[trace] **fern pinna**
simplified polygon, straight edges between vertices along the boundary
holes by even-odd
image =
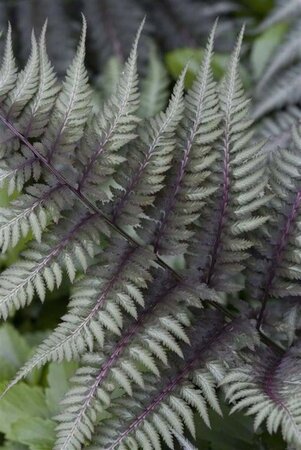
[[[46,24],[37,42],[33,32],[31,54],[24,69],[18,73],[13,54],[11,31],[9,26],[0,76],[1,113],[1,184],[10,194],[10,206],[1,209],[0,238],[3,254],[22,241],[26,247],[16,262],[3,271],[0,277],[0,313],[5,320],[37,297],[43,302],[47,292],[58,289],[66,275],[72,285],[70,302],[66,314],[8,386],[4,393],[31,371],[51,361],[78,360],[79,365],[58,417],[56,449],[78,449],[86,447],[101,449],[161,449],[161,441],[173,449],[175,439],[182,439],[186,428],[194,435],[193,414],[196,410],[209,427],[208,406],[220,413],[218,386],[238,409],[260,402],[263,408],[252,407],[247,412],[256,414],[256,426],[267,418],[269,431],[274,431],[281,425],[286,440],[300,444],[300,412],[298,390],[298,374],[292,361],[298,360],[298,322],[293,338],[284,339],[283,333],[273,330],[273,342],[269,334],[269,306],[279,297],[299,295],[298,218],[300,199],[298,151],[294,148],[276,153],[269,159],[262,142],[254,142],[246,97],[239,76],[239,56],[243,33],[239,37],[223,82],[217,85],[211,70],[215,25],[209,38],[204,58],[192,88],[184,94],[185,69],[175,86],[166,109],[158,112],[139,107],[140,89],[146,95],[151,79],[140,87],[136,67],[137,49],[141,28],[114,91],[104,102],[100,111],[95,111],[84,63],[86,23],[83,17],[83,29],[76,54],[62,83],[58,82],[47,55],[45,42]],[[178,274],[170,264],[171,257],[180,255],[184,260],[183,270]],[[161,98],[167,81],[162,77],[163,87],[156,91]],[[295,130],[295,148],[300,142],[300,131]],[[257,371],[249,371],[254,363]]]

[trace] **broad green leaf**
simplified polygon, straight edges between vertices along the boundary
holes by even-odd
[[[21,419],[14,423],[12,427],[12,433],[15,439],[22,444],[28,445],[31,450],[52,450],[55,437],[55,422],[49,419],[44,419],[37,417],[31,418]]]
[[[60,409],[59,405],[69,387],[69,379],[74,373],[77,367],[78,366],[76,362],[65,362],[60,364],[56,363],[51,363],[49,366],[47,380],[49,386],[46,390],[46,402],[51,415],[54,415],[58,413]]]
[[[4,445],[0,447],[0,450],[28,450],[28,447],[16,442],[7,441]]]
[[[47,418],[49,414],[43,390],[41,387],[33,386],[29,386],[24,383],[20,383],[15,386],[1,399],[0,410],[0,432],[4,433],[8,439],[14,440],[14,435],[12,431],[12,427],[18,420],[22,419],[38,417],[41,418]],[[0,386],[0,392],[4,391],[5,385],[3,382]]]
[[[18,332],[18,331],[8,324],[0,326],[0,362],[1,360],[0,369],[0,381],[6,380],[14,376],[17,370],[25,363],[29,356],[31,352],[31,348],[26,341]]]

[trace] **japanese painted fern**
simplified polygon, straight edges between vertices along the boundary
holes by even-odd
[[[113,93],[104,101],[100,110],[93,108],[87,73],[84,65],[86,26],[84,18],[82,32],[76,53],[63,82],[58,82],[47,55],[45,42],[46,24],[38,40],[32,35],[31,53],[24,70],[17,70],[12,50],[11,28],[8,29],[0,77],[1,162],[0,171],[1,186],[9,191],[10,207],[0,209],[0,243],[3,254],[23,240],[26,246],[19,259],[0,274],[0,315],[5,320],[37,297],[43,302],[47,292],[58,289],[66,276],[72,285],[68,311],[7,388],[7,390],[33,370],[51,361],[78,360],[79,365],[58,417],[56,449],[73,450],[87,447],[101,449],[160,449],[162,441],[170,448],[174,448],[174,437],[185,442],[185,429],[195,435],[193,415],[196,410],[209,427],[208,407],[221,414],[218,392],[219,385],[236,409],[248,407],[248,414],[256,414],[256,428],[266,419],[271,433],[281,426],[285,439],[300,446],[300,393],[298,323],[293,338],[286,339],[277,330],[269,337],[267,306],[283,296],[300,296],[299,207],[301,203],[300,184],[300,129],[295,130],[295,147],[278,153],[267,165],[263,143],[254,143],[248,106],[239,77],[239,56],[243,33],[239,37],[224,79],[218,86],[211,71],[215,26],[209,38],[204,58],[192,88],[184,94],[185,69],[175,86],[165,111],[140,106],[140,89],[136,66],[139,32]],[[173,256],[182,256],[184,263],[180,274],[170,265]],[[157,95],[162,98],[164,83]]]

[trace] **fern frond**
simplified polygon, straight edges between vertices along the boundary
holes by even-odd
[[[108,421],[104,420],[98,428],[98,433],[91,448],[106,449],[122,448],[126,449],[139,448],[155,449],[160,448],[160,438],[171,448],[173,448],[173,430],[184,436],[184,424],[193,436],[195,432],[193,420],[193,408],[196,408],[207,425],[209,426],[208,405],[221,414],[220,408],[215,391],[216,387],[216,382],[211,370],[211,364],[215,356],[216,361],[222,355],[225,347],[219,347],[219,343],[226,341],[228,345],[235,347],[235,338],[239,340],[244,333],[243,329],[237,324],[221,325],[214,317],[209,328],[202,324],[202,331],[196,330],[191,338],[192,348],[188,350],[185,361],[173,366],[163,374],[160,388],[154,386],[155,380],[150,377],[142,392],[137,389],[132,399],[124,399],[116,400],[116,405],[114,411],[114,417]],[[218,322],[220,327],[219,332],[215,328]],[[247,326],[245,331],[248,336]]]
[[[9,24],[7,33],[6,38],[5,49],[0,72],[0,97],[1,103],[6,95],[13,89],[17,76],[17,69],[13,52],[12,43],[12,38],[11,33],[12,35],[11,25]]]
[[[254,424],[255,431],[264,421],[270,434],[276,433],[280,427],[285,440],[299,446],[301,442],[301,410],[300,405],[301,399],[299,386],[300,380],[300,358],[299,347],[293,347],[284,354],[280,356],[267,349],[260,348],[250,355],[249,359],[244,366],[233,369],[227,374],[222,383],[226,388],[226,394],[228,401],[234,404],[232,411],[246,410],[246,415],[255,415]]]
[[[47,158],[49,162],[55,154],[63,155],[66,161],[66,154],[74,149],[75,145],[80,139],[91,108],[91,91],[88,84],[88,79],[87,72],[84,65],[86,32],[86,22],[83,16],[83,25],[81,38],[78,47],[77,52],[69,68],[61,91],[58,96],[44,135],[42,141],[43,153]]]
[[[185,116],[180,125],[176,159],[174,166],[175,168],[162,197],[156,204],[155,225],[153,241],[156,252],[167,254],[181,253],[187,247],[187,241],[191,235],[188,226],[199,216],[204,200],[216,189],[206,183],[211,168],[215,161],[216,154],[214,150],[215,142],[220,133],[219,128],[219,117],[218,100],[215,83],[212,74],[211,65],[215,26],[209,39],[205,56],[197,78],[185,99]]]
[[[247,250],[252,246],[252,242],[249,238],[249,232],[263,225],[268,218],[263,215],[258,215],[254,213],[260,205],[266,203],[269,198],[264,194],[267,182],[266,159],[266,154],[262,151],[263,143],[251,143],[253,132],[251,128],[251,122],[248,116],[248,102],[244,94],[238,71],[239,55],[243,33],[242,31],[225,77],[220,88],[223,133],[220,145],[219,167],[214,174],[214,180],[216,184],[216,192],[209,201],[204,211],[205,220],[199,221],[199,225],[194,242],[191,246],[191,257],[189,266],[194,268],[194,276],[209,286],[221,291],[232,292],[241,289],[241,284],[237,282],[237,275],[246,267],[244,262],[248,256]]]
[[[268,16],[259,27],[258,31],[265,31],[268,27],[288,21],[289,27],[282,42],[276,49],[267,61],[263,74],[256,87],[256,97],[257,101],[254,113],[254,117],[258,119],[267,114],[291,105],[296,105],[299,101],[298,90],[300,86],[300,78],[299,74],[300,68],[300,56],[299,44],[301,33],[301,10],[299,0],[290,0],[285,2],[279,2]]]
[[[269,184],[273,196],[267,206],[271,220],[259,232],[261,244],[256,247],[256,263],[253,255],[249,262],[250,272],[248,278],[248,286],[253,297],[261,301],[262,307],[260,321],[262,321],[266,302],[272,297],[279,298],[290,295],[295,296],[300,295],[299,281],[300,277],[299,238],[299,217],[301,202],[301,188],[300,183],[301,179],[300,138],[300,127],[294,129],[294,149],[290,150],[279,149],[272,154],[270,160],[270,177]]]
[[[4,159],[0,160],[0,188],[6,187],[9,196],[16,192],[21,192],[25,184],[31,179],[37,182],[39,180],[42,171],[40,163],[25,146],[21,146],[20,151],[21,154],[16,153],[16,155],[8,160]]]
[[[175,307],[181,298],[186,295],[185,288],[181,290],[177,283],[169,283],[161,289],[155,289],[155,297],[147,299],[148,305],[138,313],[136,320],[128,325],[120,340],[113,344],[108,343],[103,351],[99,350],[94,354],[88,354],[83,358],[82,365],[73,378],[74,387],[69,391],[64,401],[65,410],[59,418],[58,437],[55,448],[62,449],[72,448],[79,443],[84,443],[87,437],[84,431],[89,427],[91,434],[97,422],[98,413],[107,411],[114,398],[111,386],[119,387],[125,391],[128,395],[132,395],[132,383],[144,388],[144,378],[143,367],[159,377],[158,365],[162,365],[161,357],[163,354],[163,364],[167,366],[167,360],[165,346],[170,351],[183,355],[177,341],[189,342],[183,324],[187,327],[190,322],[183,309],[178,306],[179,311],[175,313]]]
[[[18,75],[15,86],[11,89],[5,102],[4,103],[2,108],[6,115],[9,119],[18,117],[20,113],[28,102],[33,96],[38,88],[39,70],[39,62],[38,47],[34,33],[32,33],[31,41],[32,45],[30,57],[23,71],[21,71]]]
[[[284,41],[273,55],[272,59],[268,63],[260,80],[257,87],[258,94],[262,94],[267,87],[268,83],[272,81],[275,76],[282,70],[287,67],[295,61],[300,58],[300,51],[298,43],[300,39],[301,33],[301,21],[297,21],[297,23],[293,25],[292,29],[286,36]],[[301,14],[301,8],[300,11]]]
[[[163,186],[166,171],[171,167],[172,154],[176,142],[174,133],[179,122],[182,116],[183,108],[183,96],[184,82],[186,71],[185,69],[179,79],[175,86],[168,106],[165,112],[162,112],[153,118],[151,118],[138,129],[138,139],[126,171],[121,171],[116,181],[122,190],[120,195],[114,201],[114,205],[111,212],[113,223],[125,223],[136,227],[143,214],[143,207],[152,205],[156,194]]]
[[[96,215],[92,214],[84,214],[75,220],[75,218],[62,219],[57,226],[56,234],[52,234],[51,230],[43,236],[43,243],[34,243],[23,252],[18,262],[6,269],[0,276],[0,315],[5,318],[14,310],[29,304],[32,300],[35,294],[44,302],[46,290],[53,290],[61,285],[63,277],[63,269],[68,275],[69,279],[73,283],[76,272],[80,267],[84,272],[88,265],[87,260],[91,259],[94,255],[101,233],[108,233],[105,225]]]
[[[275,110],[278,110],[286,106],[297,104],[300,99],[300,94],[301,76],[300,78],[301,62],[292,66],[281,73],[281,77],[277,78],[270,88],[264,90],[264,93],[261,93],[260,98],[254,109],[253,116],[256,120],[267,114]]]
[[[73,290],[67,314],[62,318],[62,322],[38,348],[35,354],[20,371],[10,386],[16,383],[35,367],[39,367],[49,361],[58,361],[76,359],[88,349],[92,351],[96,342],[102,347],[105,341],[105,335],[107,331],[119,336],[123,325],[123,312],[136,318],[136,306],[129,308],[129,304],[145,304],[140,291],[146,287],[150,277],[149,270],[153,263],[150,250],[144,248],[134,248],[117,239],[104,254],[106,259],[101,266],[90,267],[84,278],[79,280]],[[71,258],[66,262],[72,264]]]
[[[57,221],[60,216],[60,212],[63,208],[67,208],[71,206],[74,200],[70,195],[66,187],[52,179],[49,184],[36,184],[27,188],[25,193],[16,200],[13,201],[8,208],[0,208],[1,213],[0,220],[0,246],[3,254],[11,247],[16,246],[20,239],[28,236],[31,231],[37,242],[41,242],[42,233],[46,228],[50,221]]]
[[[106,102],[97,117],[92,121],[91,126],[84,138],[82,145],[79,151],[79,160],[82,165],[82,172],[78,180],[78,189],[83,192],[87,191],[91,195],[102,200],[106,200],[105,192],[101,192],[100,186],[105,184],[105,182],[114,172],[119,164],[125,160],[121,156],[116,154],[119,149],[132,140],[135,136],[135,129],[139,120],[136,114],[139,104],[138,82],[137,69],[137,47],[144,22],[142,22],[130,55],[123,72],[120,77],[116,90]]]
[[[288,106],[285,110],[277,112],[274,116],[265,118],[260,124],[258,131],[258,135],[263,138],[267,140],[264,149],[268,154],[279,148],[288,148],[291,141],[292,129],[297,126],[301,119],[301,109],[297,106]]]
[[[37,91],[32,89],[26,88],[26,82],[24,88],[27,89],[28,101],[24,107],[25,102],[19,104],[19,108],[21,112],[18,122],[18,129],[27,137],[37,137],[43,132],[48,120],[48,117],[55,101],[59,89],[54,72],[52,68],[46,52],[45,36],[47,23],[45,23],[41,33],[38,47],[39,61],[39,75],[38,80],[31,79],[30,70],[27,76],[32,82],[36,81],[38,84]],[[13,134],[8,132],[2,142],[2,148],[7,152],[18,149],[19,142]],[[35,64],[32,69],[36,69]]]
[[[237,294],[229,296],[241,314],[235,321],[226,304],[228,293],[234,293],[244,286],[242,273],[250,256],[248,278],[255,279],[263,266],[261,284],[272,296],[277,283],[277,296],[299,293],[298,209],[301,204],[299,158],[294,151],[273,152],[269,167],[271,176],[268,184],[266,156],[261,143],[254,143],[248,106],[238,74],[242,32],[232,56],[226,76],[220,87],[215,84],[211,69],[215,27],[211,33],[200,72],[190,91],[183,99],[184,71],[177,82],[166,110],[140,121],[137,67],[137,47],[141,28],[116,88],[99,110],[93,108],[84,61],[86,25],[83,19],[83,30],[78,49],[62,86],[57,81],[45,49],[45,24],[38,44],[33,40],[33,50],[28,63],[3,98],[3,105],[16,98],[8,116],[0,111],[0,120],[4,127],[0,178],[12,197],[22,189],[16,200],[9,199],[11,207],[0,210],[0,241],[4,252],[24,238],[27,247],[20,258],[0,275],[0,311],[5,318],[37,296],[43,301],[47,291],[59,288],[65,275],[73,285],[66,314],[8,386],[4,393],[33,369],[41,367],[50,361],[78,360],[80,364],[64,402],[65,411],[58,417],[57,449],[76,450],[92,442],[97,449],[159,449],[161,438],[172,448],[174,435],[183,436],[184,426],[194,435],[193,411],[197,409],[205,423],[209,424],[208,407],[221,413],[216,390],[228,367],[242,368],[242,359],[257,341],[254,322],[248,319],[258,313],[253,308],[246,314]],[[168,263],[172,254],[183,255],[184,276],[177,274]],[[251,309],[260,300],[252,291]],[[300,133],[295,132],[295,145],[300,149]],[[251,277],[253,256],[259,263]],[[262,341],[271,345],[268,337],[259,330]],[[12,58],[7,38],[7,59]],[[204,305],[219,309],[222,313],[213,312]],[[216,304],[222,297],[225,304]]]
[[[55,100],[60,89],[57,80],[56,76],[47,54],[45,38],[46,39],[47,22],[45,22],[41,34],[38,47],[39,55],[39,79],[38,90],[32,101],[24,112],[19,125],[19,129],[24,130],[24,135],[28,137],[39,137],[43,132],[48,122],[50,114],[54,105]]]

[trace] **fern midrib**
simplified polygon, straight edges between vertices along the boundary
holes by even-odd
[[[157,230],[155,230],[154,251],[157,253],[159,250],[160,240],[164,237],[166,228],[170,215],[174,208],[176,203],[178,194],[181,187],[182,182],[185,175],[185,171],[187,164],[189,160],[189,156],[197,130],[198,124],[196,120],[192,129],[188,140],[187,141],[186,146],[184,150],[184,156],[181,162],[176,179],[174,184],[174,188],[168,202],[168,206],[164,212],[164,217],[160,221],[158,225]]]
[[[115,224],[96,206],[83,194],[76,189],[41,153],[17,130],[13,124],[9,121],[0,113],[0,121],[15,134],[35,156],[48,170],[52,175],[72,192],[82,203],[86,207],[98,214],[106,223],[129,243],[136,246],[140,244],[121,228]],[[266,345],[271,347],[281,354],[285,350],[267,336],[259,329],[259,336]],[[224,307],[215,301],[211,300],[203,300],[210,306],[223,312],[225,316],[232,320],[234,315]],[[156,261],[158,265],[172,273],[178,280],[182,280],[182,277],[171,267],[156,254]],[[190,288],[194,293],[198,292],[192,285]],[[154,253],[150,250],[152,257]]]
[[[11,220],[5,223],[5,227],[0,225],[0,231],[4,230],[10,227],[13,223],[18,222],[25,216],[29,215],[38,206],[42,206],[45,201],[55,192],[66,187],[59,183],[45,192],[44,193],[42,198],[38,198],[29,207],[23,210],[18,214],[14,216]]]
[[[140,181],[144,171],[149,163],[156,149],[160,144],[160,140],[161,136],[169,125],[174,113],[174,109],[172,107],[168,114],[163,123],[159,129],[155,138],[149,147],[141,163],[138,171],[136,171],[134,176],[127,187],[122,197],[118,200],[114,206],[113,211],[112,217],[113,223],[115,223],[123,209],[124,204],[125,204],[133,191]]]
[[[150,148],[145,155],[143,162],[141,162],[139,169],[135,173],[129,184],[128,184],[124,193],[115,203],[113,207],[112,218],[113,223],[116,223],[125,206],[130,197],[134,193],[134,189],[136,188],[140,181],[145,169],[150,161],[152,154],[153,149]]]
[[[282,357],[277,357],[277,358],[273,363],[272,365],[269,365],[263,380],[263,389],[267,396],[272,399],[272,401],[283,408],[285,408],[285,406],[279,394],[280,393],[275,394],[276,386],[277,382],[275,378],[277,375],[277,371],[280,367],[282,363],[283,359]]]
[[[77,190],[81,191],[92,170],[94,165],[97,160],[102,154],[106,149],[105,147],[110,140],[117,126],[121,116],[123,115],[124,109],[128,101],[129,96],[130,92],[130,89],[127,89],[127,95],[124,99],[121,107],[118,114],[115,118],[111,127],[109,131],[106,135],[104,141],[101,142],[96,150],[94,151],[84,169],[81,177],[78,183]]]
[[[119,273],[113,277],[111,279],[108,283],[106,289],[98,299],[95,305],[88,315],[84,319],[70,334],[63,339],[60,340],[56,345],[52,345],[50,352],[49,353],[49,349],[43,351],[36,356],[34,363],[30,366],[31,370],[35,367],[40,366],[43,361],[48,360],[50,354],[55,354],[59,348],[63,347],[66,342],[70,341],[75,338],[80,333],[82,329],[86,327],[90,320],[92,320],[95,315],[101,307],[106,298],[106,296],[109,292],[111,288],[118,279]],[[20,379],[24,376],[22,374],[18,379]]]
[[[72,87],[71,96],[70,94],[68,105],[64,115],[63,114],[63,119],[56,135],[55,141],[52,146],[48,149],[47,154],[47,159],[50,164],[52,157],[57,148],[59,141],[69,119],[70,114],[72,110],[72,107],[74,103],[76,95],[76,92],[79,86],[79,81],[81,69],[82,69],[81,64],[77,64],[73,83]],[[82,44],[81,45],[80,51],[78,55],[78,59],[83,59],[84,53],[84,48]]]
[[[172,378],[168,383],[154,398],[150,403],[143,411],[140,415],[136,417],[133,421],[126,429],[123,433],[120,433],[118,437],[114,442],[107,450],[113,450],[122,442],[124,438],[137,428],[146,418],[149,414],[153,412],[173,390],[177,388],[180,383],[198,366],[202,357],[203,353],[206,353],[218,340],[221,335],[229,328],[231,329],[232,325],[231,323],[226,324],[209,338],[204,345],[202,345],[200,349],[195,350],[193,357],[187,362],[177,375]]]
[[[122,103],[121,101],[121,106],[118,111],[108,133],[106,135],[104,141],[99,144],[98,148],[94,151],[89,160],[83,171],[83,173],[78,183],[78,187],[77,188],[79,192],[81,191],[86,180],[87,180],[94,165],[97,160],[102,154],[106,149],[105,148],[112,136],[118,124],[121,117],[123,116],[125,108],[128,103],[131,91],[133,86],[129,84],[126,90],[126,96],[125,94]]]
[[[225,108],[225,115],[224,122],[225,120],[224,143],[223,178],[222,191],[222,201],[219,218],[217,232],[212,250],[208,272],[206,279],[206,284],[210,287],[211,282],[214,272],[218,257],[218,253],[222,239],[222,235],[225,224],[225,220],[229,202],[230,180],[230,150],[231,128],[231,122],[233,101],[235,93],[235,86],[238,58],[243,30],[242,29],[239,39],[236,50],[234,54],[230,70],[229,80],[230,80],[229,88]]]
[[[0,174],[0,183],[4,182],[1,180],[3,180],[9,177],[13,178],[16,174],[27,166],[34,166],[32,165],[36,162],[40,163],[36,157],[32,157],[27,159],[21,163],[16,167],[12,168],[14,169],[9,168],[10,170],[4,173],[2,177]]]
[[[109,371],[112,367],[120,358],[123,352],[128,348],[127,346],[137,335],[140,329],[144,326],[145,322],[159,305],[162,300],[163,302],[169,292],[173,290],[175,286],[171,286],[161,294],[151,306],[142,310],[140,315],[134,324],[129,327],[128,331],[126,331],[121,340],[117,344],[115,348],[96,376],[95,380],[89,391],[87,396],[76,418],[71,430],[68,434],[67,439],[64,443],[62,449],[65,449],[70,441],[77,427],[90,404],[95,397],[97,390],[106,377]]]
[[[171,201],[168,201],[168,205],[164,213],[163,220],[160,221],[156,231],[155,230],[154,250],[156,254],[159,248],[160,242],[165,233],[166,226],[171,213],[175,206],[178,194],[185,175],[186,167],[189,161],[189,157],[193,146],[196,134],[200,125],[202,113],[204,109],[204,103],[208,82],[207,82],[209,74],[211,58],[211,51],[208,51],[204,66],[204,76],[205,82],[200,83],[200,92],[198,97],[199,99],[192,127],[188,138],[184,147],[183,158],[179,167],[177,176],[171,197]]]
[[[77,334],[81,331],[81,329],[85,327],[89,321],[91,321],[96,314],[99,310],[104,304],[110,291],[121,276],[121,273],[120,273],[130,257],[135,250],[132,246],[123,256],[122,260],[118,265],[116,269],[115,273],[109,280],[106,284],[104,289],[101,294],[96,300],[95,304],[93,308],[76,329],[72,331],[72,333],[63,341],[58,344],[57,348],[61,346],[62,342],[65,342],[73,338]]]
[[[277,358],[271,366],[270,365],[266,371],[266,374],[263,381],[263,389],[266,394],[272,401],[274,403],[283,410],[284,410],[290,420],[297,435],[301,438],[301,433],[294,417],[289,408],[285,403],[281,397],[279,392],[276,393],[277,387],[277,382],[276,378],[277,376],[277,372],[281,367],[286,355],[285,354],[280,356],[277,354]]]
[[[216,236],[214,241],[213,248],[211,254],[210,263],[207,275],[205,279],[206,284],[210,287],[212,278],[214,274],[215,267],[217,262],[219,249],[221,244],[222,236],[223,231],[225,223],[225,219],[228,207],[229,200],[230,180],[229,182],[230,168],[230,160],[229,155],[230,151],[229,132],[229,120],[226,124],[226,129],[224,137],[224,160],[223,175],[222,196],[221,205]]]
[[[276,243],[272,257],[270,261],[269,268],[267,272],[269,274],[264,287],[263,298],[262,296],[261,302],[262,306],[258,317],[257,324],[258,330],[261,326],[263,321],[266,306],[270,296],[270,292],[273,286],[274,279],[275,279],[277,270],[284,256],[285,250],[289,240],[291,230],[294,225],[297,216],[298,210],[301,205],[301,189],[297,193],[290,212],[288,216],[279,238]]]
[[[33,46],[30,64],[30,66],[25,68],[21,74],[21,75],[25,74],[26,75],[22,81],[20,85],[18,90],[14,93],[14,97],[13,98],[12,103],[6,114],[6,119],[9,120],[13,112],[19,97],[22,92],[23,89],[26,84],[33,75],[33,69],[36,62],[34,58],[35,54],[37,54],[37,52],[36,43],[34,48]]]
[[[24,279],[22,283],[17,285],[14,289],[10,291],[8,295],[1,300],[0,305],[6,304],[14,294],[25,287],[31,280],[35,278],[37,274],[41,272],[61,251],[64,247],[68,245],[73,235],[75,235],[78,230],[90,220],[96,216],[96,214],[91,214],[83,219],[77,224],[74,227],[62,241],[55,247],[51,251],[34,269],[30,274],[30,276]]]
[[[45,59],[43,56],[43,52],[40,58],[40,82],[36,98],[31,109],[31,113],[30,118],[26,127],[24,134],[25,137],[28,137],[33,125],[36,113],[37,113],[41,104],[44,99],[43,97],[43,93],[48,91],[45,88],[47,79],[45,66],[47,65],[47,60],[45,63]]]

